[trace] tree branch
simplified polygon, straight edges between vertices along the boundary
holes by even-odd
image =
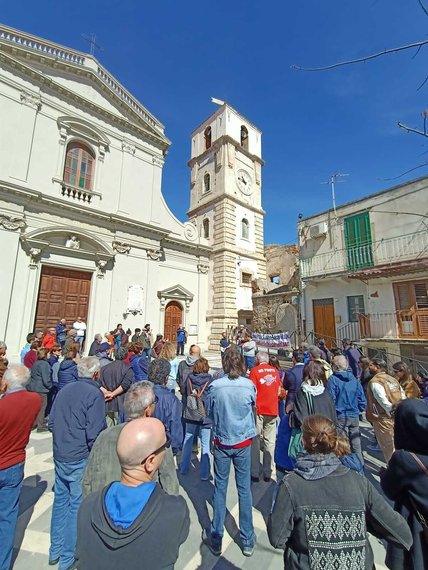
[[[428,39],[423,41],[417,42],[410,44],[389,49],[356,59],[340,62],[323,67],[307,68],[296,65],[295,64],[291,65],[291,69],[294,69],[304,71],[323,71],[328,70],[347,65],[363,62],[370,60],[392,53],[414,48],[420,48],[428,43]]]
[[[427,16],[428,16],[428,10],[423,3],[422,0],[418,0],[418,1],[420,5],[420,6]]]
[[[422,136],[427,137],[428,137],[428,134],[425,132],[409,127],[399,122],[398,123],[399,128],[400,128],[407,131],[407,132],[411,132],[422,135]]]

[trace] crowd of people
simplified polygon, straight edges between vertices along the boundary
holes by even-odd
[[[0,343],[0,570],[10,570],[20,491],[24,475],[25,451],[31,431],[52,432],[55,476],[50,535],[49,565],[58,565],[59,570],[106,568],[141,568],[141,562],[154,569],[172,568],[189,533],[190,513],[179,489],[193,471],[204,482],[214,481],[211,527],[203,529],[202,540],[216,557],[222,554],[230,469],[233,464],[239,500],[239,531],[243,556],[252,556],[255,546],[252,485],[270,485],[273,504],[266,529],[272,546],[284,550],[284,569],[373,569],[373,557],[367,533],[388,541],[386,564],[391,570],[428,568],[428,443],[428,412],[426,379],[415,376],[404,362],[395,363],[389,375],[386,362],[379,358],[367,359],[346,339],[341,350],[329,351],[322,339],[312,346],[304,344],[292,352],[292,366],[282,370],[279,358],[257,348],[248,331],[242,326],[232,343],[224,333],[220,342],[221,368],[213,371],[197,345],[191,345],[187,355],[179,360],[188,337],[180,324],[175,344],[151,334],[150,324],[132,334],[120,325],[109,335],[97,335],[83,357],[86,324],[78,318],[81,328],[67,329],[65,321],[41,335],[29,334],[20,365],[7,363],[5,343]],[[366,477],[360,430],[362,413],[370,423],[387,467],[380,472],[381,490],[395,503],[394,510]],[[162,548],[154,548],[158,536],[163,536]]]

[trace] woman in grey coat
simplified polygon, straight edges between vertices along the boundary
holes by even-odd
[[[48,395],[52,387],[51,370],[47,357],[49,352],[46,348],[39,348],[37,351],[37,359],[31,369],[31,374],[30,381],[27,387],[28,391],[36,392],[40,395],[42,403],[40,410],[36,418],[36,422],[37,432],[44,432],[48,430],[45,421],[45,413],[48,400]]]
[[[302,425],[303,443],[306,453],[298,454],[295,470],[284,477],[278,488],[278,494],[268,521],[268,534],[271,545],[284,550],[284,567],[288,570],[333,570],[339,568],[349,568],[361,570],[373,570],[374,560],[368,536],[369,532],[378,538],[386,540],[408,550],[412,544],[412,535],[404,518],[392,509],[366,478],[342,465],[335,453],[337,442],[336,424],[322,416],[313,415],[305,418]]]

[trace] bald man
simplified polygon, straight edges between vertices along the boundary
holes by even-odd
[[[162,422],[154,418],[147,417],[133,420],[124,426],[117,441],[117,453],[121,467],[121,480],[109,485],[102,490],[91,494],[84,500],[79,511],[76,556],[78,570],[92,570],[97,567],[106,570],[150,568],[154,570],[172,570],[178,557],[180,546],[188,537],[190,520],[188,507],[183,497],[167,495],[153,479],[161,464],[170,442]]]

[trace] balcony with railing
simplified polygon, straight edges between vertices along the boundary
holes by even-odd
[[[423,340],[428,339],[428,309],[416,309],[414,310],[404,310],[388,313],[358,314],[361,335],[361,339],[373,339],[378,340],[382,339],[407,340]]]
[[[421,268],[420,260],[428,257],[428,231],[420,231],[409,234],[383,239],[373,242],[345,249],[336,250],[306,258],[302,257],[300,261],[301,277],[305,279],[313,277],[322,277],[335,274],[345,273],[357,276],[363,272],[367,277],[379,275],[390,270],[399,269],[401,265],[406,267],[410,264],[415,264],[415,269]]]

